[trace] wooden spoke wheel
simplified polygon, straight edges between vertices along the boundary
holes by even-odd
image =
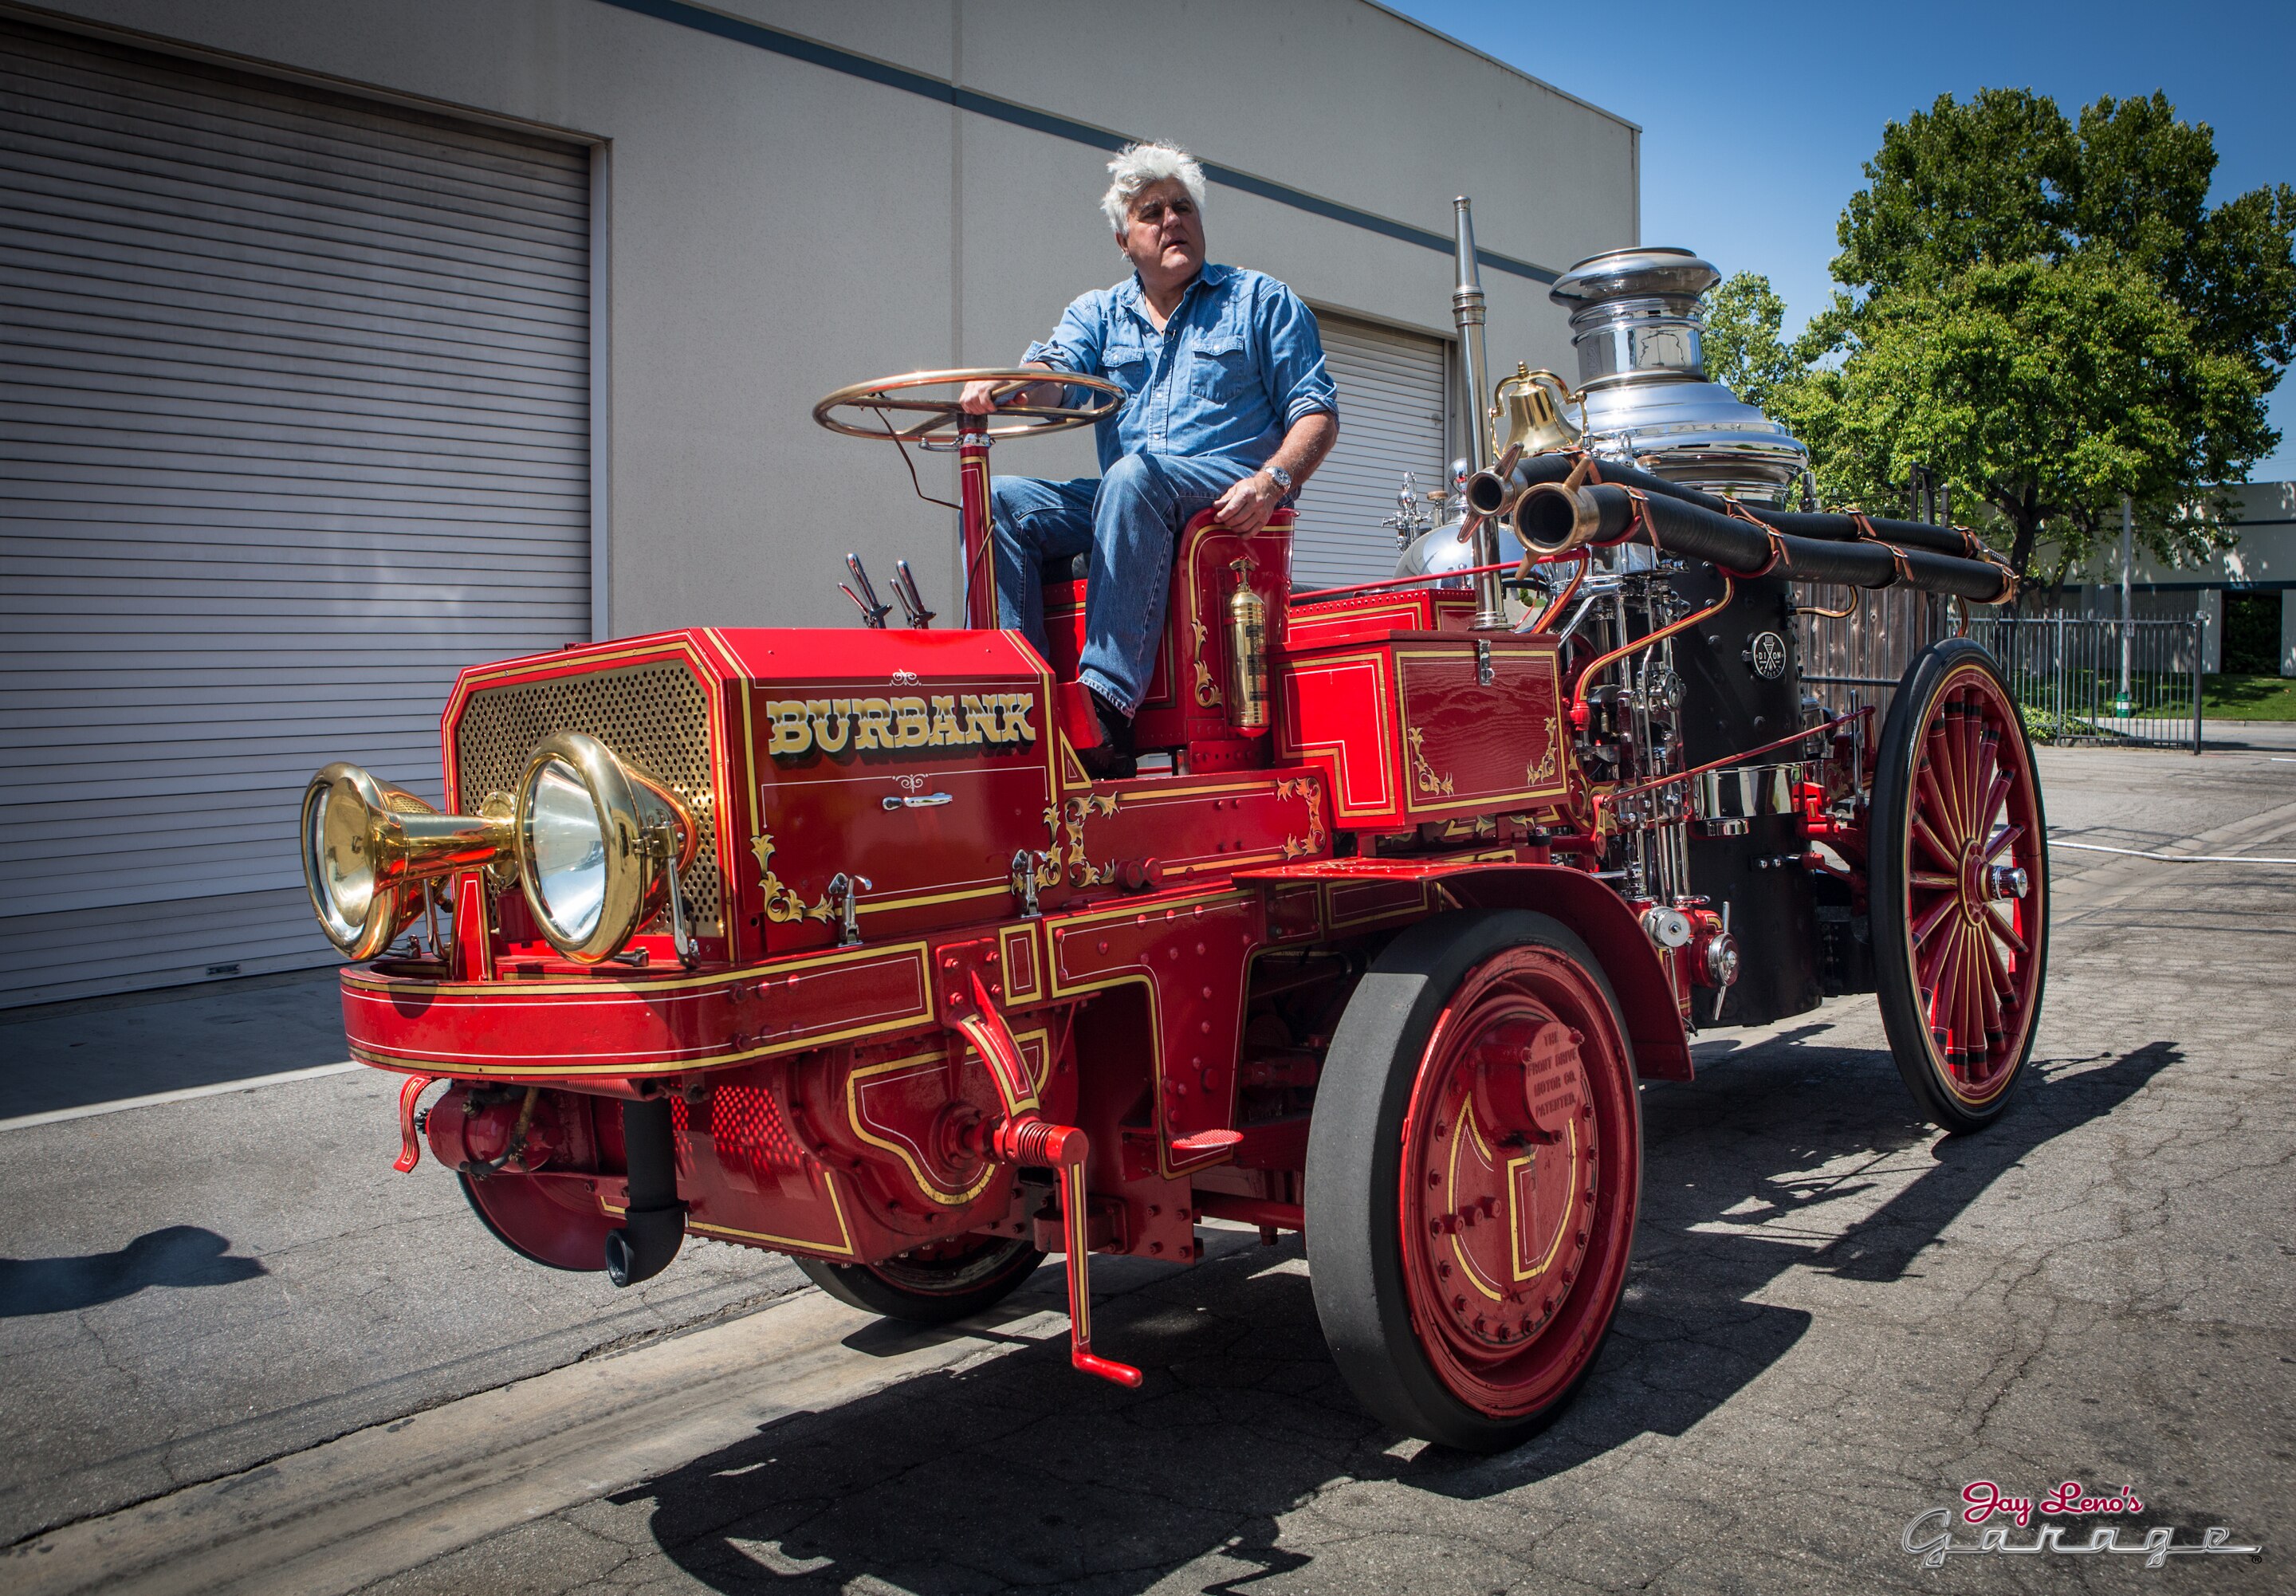
[[[834,1298],[864,1311],[909,1322],[932,1324],[947,1322],[987,1309],[1011,1293],[1040,1265],[1046,1255],[1024,1239],[969,1235],[922,1244],[912,1251],[874,1265],[844,1265],[800,1256],[795,1260],[808,1278]]]
[[[1315,1302],[1336,1362],[1364,1405],[1397,1429],[1461,1449],[1491,1453],[1519,1444],[1557,1413],[1589,1371],[1623,1290],[1639,1199],[1642,1137],[1630,1048],[1609,983],[1580,939],[1551,918],[1517,910],[1443,914],[1405,931],[1382,952],[1353,995],[1329,1051],[1309,1134],[1306,1224]]]
[[[2036,763],[2012,693],[1991,656],[1972,641],[1954,638],[1917,655],[1897,694],[1882,732],[1871,815],[1870,915],[1880,1006],[1896,1061],[1919,1106],[1949,1132],[1978,1130],[2001,1114],[2032,1050],[2046,972],[2049,903],[2046,830]]]

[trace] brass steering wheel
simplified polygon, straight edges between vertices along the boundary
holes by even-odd
[[[1009,368],[968,368],[915,372],[842,388],[822,398],[813,409],[813,419],[828,430],[849,436],[918,443],[929,447],[952,447],[955,438],[931,436],[947,430],[952,435],[964,416],[955,397],[929,397],[915,390],[986,381],[998,383],[1000,395],[1049,382],[1094,390],[1103,397],[1086,405],[1013,405],[997,408],[992,417],[1016,419],[986,428],[989,438],[1047,435],[1097,422],[1115,413],[1128,395],[1119,385],[1106,379],[1068,372]],[[876,424],[864,424],[857,413],[870,413]],[[897,424],[894,417],[922,417]]]

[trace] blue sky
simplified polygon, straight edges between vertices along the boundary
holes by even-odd
[[[1830,299],[1835,224],[1887,122],[1926,106],[1941,92],[1964,96],[1980,86],[2025,86],[2053,96],[2070,115],[2095,98],[2165,92],[2185,120],[2207,121],[2217,135],[2216,198],[2296,177],[2296,4],[2163,6],[2003,3],[1929,6],[1685,4],[1657,0],[1613,8],[1533,6],[1518,0],[1386,0],[1398,10],[1643,127],[1642,241],[1694,248],[1726,271],[1762,271],[1787,301],[1790,331]],[[2255,479],[2296,479],[2296,377],[2284,377],[2272,397],[2273,422],[2285,435],[2277,454],[2251,469]]]

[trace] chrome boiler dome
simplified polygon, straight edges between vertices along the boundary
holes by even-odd
[[[1443,574],[1446,578],[1435,585],[1450,588],[1465,588],[1472,585],[1472,578],[1456,574],[1472,569],[1476,564],[1474,539],[1460,537],[1463,520],[1455,518],[1415,538],[1400,554],[1394,572],[1397,578]],[[1495,528],[1500,559],[1509,562],[1520,561],[1523,550],[1513,529],[1503,521]]]
[[[1552,286],[1549,298],[1569,309],[1585,410],[1587,446],[1599,455],[1629,463],[1674,482],[1765,505],[1786,505],[1808,463],[1807,451],[1786,430],[1707,377],[1702,355],[1703,319],[1698,309],[1699,296],[1722,280],[1714,266],[1684,249],[1647,247],[1605,251],[1579,261]]]

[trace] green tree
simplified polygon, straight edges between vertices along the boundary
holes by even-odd
[[[1785,306],[1765,274],[1740,271],[1708,292],[1702,309],[1707,324],[1703,339],[1704,364],[1710,380],[1728,386],[1738,397],[1766,411],[1785,408],[1788,390],[1804,379],[1805,366],[1782,336]]]
[[[2210,546],[2217,527],[2194,511],[2202,488],[2271,446],[2257,374],[2238,358],[2207,346],[2194,323],[2145,273],[2125,262],[2079,258],[1971,266],[1922,291],[1882,294],[1863,307],[1841,367],[1811,372],[1778,412],[1814,451],[1830,495],[1878,508],[1891,504],[1914,464],[1929,464],[1998,517],[2011,563],[2029,576],[2043,522],[2062,561],[2074,561],[2117,524],[2122,493],[2146,505],[2148,533],[2166,557],[2190,557]]]
[[[2164,557],[2188,557],[2226,538],[2208,512],[2209,487],[2236,479],[2279,442],[2263,406],[2296,344],[2296,192],[2285,184],[2208,204],[2216,157],[2210,128],[2179,121],[2164,96],[2093,102],[2072,122],[2046,95],[1988,88],[1964,102],[1946,95],[1885,133],[1841,220],[1833,276],[1844,288],[1795,347],[1808,376],[1774,384],[1782,416],[1812,445],[1827,493],[1878,506],[1892,502],[1910,464],[1927,463],[1997,517],[2013,563],[2028,576],[2043,523],[2068,561],[2079,561],[2117,516],[2122,494],[2136,498]]]

